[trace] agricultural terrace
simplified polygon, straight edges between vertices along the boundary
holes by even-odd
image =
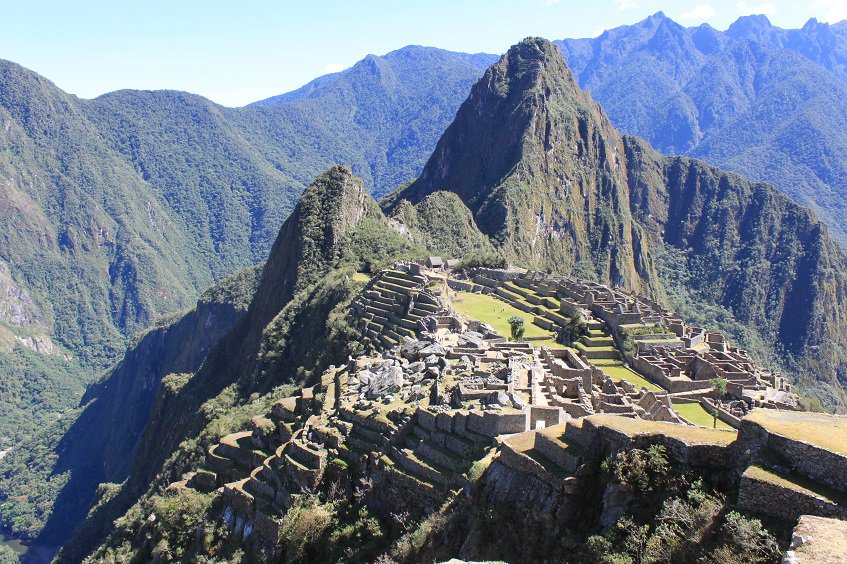
[[[524,339],[529,340],[533,346],[543,345],[549,348],[560,348],[564,346],[556,342],[552,333],[537,326],[532,323],[532,315],[522,311],[505,302],[490,295],[459,291],[451,294],[453,307],[456,312],[470,319],[477,320],[490,325],[501,335],[508,339],[512,330],[507,320],[513,316],[518,316],[524,319],[525,332]]]

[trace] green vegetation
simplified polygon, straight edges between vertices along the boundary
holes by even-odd
[[[439,191],[428,196],[415,206],[405,201],[400,204],[392,216],[403,223],[411,232],[415,240],[423,247],[446,258],[476,257],[480,260],[487,256],[494,255],[494,262],[502,265],[502,258],[497,262],[494,250],[487,237],[480,232],[470,211],[455,193]]]
[[[728,381],[722,378],[715,378],[708,380],[712,388],[712,394],[715,399],[719,400],[726,396],[728,387]],[[718,416],[718,410],[714,407],[710,410],[713,417],[713,427],[717,428]]]
[[[710,328],[724,327],[767,366],[787,368],[802,375],[801,383],[825,404],[846,406],[847,398],[838,381],[847,363],[847,330],[836,312],[847,307],[847,278],[844,253],[812,214],[772,188],[689,158],[663,156],[637,137],[622,138],[628,175],[613,175],[606,165],[611,156],[607,149],[619,143],[611,136],[612,125],[576,83],[555,47],[541,38],[527,38],[489,69],[470,93],[474,103],[462,106],[419,177],[386,203],[393,210],[404,200],[416,204],[447,186],[464,201],[480,229],[509,262],[531,269],[570,272],[589,258],[599,281],[629,287],[671,303],[687,321]],[[563,186],[561,178],[575,179]],[[489,166],[479,167],[481,157]]]
[[[12,532],[26,540],[36,537],[52,514],[53,502],[71,478],[67,471],[56,472],[56,464],[59,458],[57,448],[59,441],[71,426],[78,413],[70,411],[37,432],[26,442],[26,448],[14,448],[3,457],[0,478],[0,489],[3,493],[1,510],[3,530]]]
[[[19,345],[10,353],[0,352],[0,403],[4,406],[0,410],[0,451],[23,443],[55,421],[58,414],[66,414],[75,407],[84,390],[84,385],[91,377],[89,372],[75,359],[54,355],[44,355]]]
[[[639,492],[650,492],[660,490],[667,482],[670,466],[665,447],[658,445],[652,445],[646,450],[634,449],[617,453],[613,459],[607,459],[604,463],[602,469],[604,473],[610,474],[616,483],[629,486]]]
[[[766,18],[746,18],[726,31],[710,30],[706,33],[679,25],[660,13],[638,23],[620,28],[617,33],[592,39],[569,39],[558,43],[580,84],[591,92],[621,131],[644,138],[666,155],[689,154],[752,178],[768,181],[802,205],[812,207],[842,244],[847,240],[844,227],[847,160],[841,154],[829,156],[830,148],[847,146],[847,116],[829,110],[847,95],[845,66],[830,62],[845,57],[843,35],[836,27],[820,23],[803,29],[789,30],[772,26]],[[601,60],[586,54],[599,52],[607,53]],[[708,41],[712,48],[703,51],[701,41]],[[755,78],[748,72],[755,68]]]
[[[493,268],[504,269],[508,267],[508,264],[505,258],[500,254],[495,251],[484,253],[478,253],[464,259],[460,264],[460,268],[466,269],[482,267],[485,268]]]
[[[776,563],[781,556],[780,547],[773,534],[757,520],[746,518],[734,512],[723,515],[725,504],[722,492],[708,489],[701,479],[672,464],[662,446],[654,445],[645,450],[637,449],[621,452],[604,462],[602,471],[608,481],[631,488],[635,495],[629,504],[630,511],[620,517],[614,525],[602,534],[590,536],[584,545],[586,561],[614,564],[642,564],[672,562],[695,562],[704,564],[713,562],[750,563]]]
[[[709,412],[702,405],[697,402],[688,403],[674,402],[673,407],[682,417],[693,424],[705,427],[710,427],[718,429],[732,429],[732,427]]]
[[[0,445],[25,439],[48,418],[76,406],[85,387],[117,360],[132,338],[168,314],[186,308],[202,290],[238,269],[263,261],[303,187],[331,164],[344,160],[366,175],[365,183],[379,195],[416,175],[431,148],[491,56],[472,56],[411,46],[384,57],[371,57],[305,96],[286,97],[258,106],[228,110],[195,95],[170,91],[120,91],[87,101],[68,95],[40,76],[7,61],[0,62],[0,109],[9,142],[0,147],[0,176],[4,177],[3,200],[9,204],[0,214],[5,229],[0,239],[0,278],[6,275],[32,299],[33,326],[14,328],[18,334],[34,328],[48,336],[74,359],[68,363],[20,357],[19,352],[5,353],[7,333],[0,327],[0,388],[12,413],[0,415]],[[390,86],[377,79],[380,68],[392,74]],[[30,376],[32,389],[16,390]]]
[[[626,366],[622,364],[612,365],[604,365],[598,364],[597,367],[605,374],[610,377],[615,381],[624,380],[634,385],[638,388],[644,387],[652,391],[661,392],[664,390],[657,385],[649,381]]]
[[[109,534],[109,523],[135,506],[149,502],[151,494],[168,481],[167,476],[177,476],[192,469],[212,444],[223,434],[247,427],[250,416],[267,414],[275,398],[291,389],[279,385],[310,381],[332,363],[362,350],[347,314],[350,301],[362,285],[351,278],[355,271],[376,269],[396,258],[420,254],[420,249],[393,230],[373,200],[365,194],[362,184],[344,167],[333,167],[310,186],[292,216],[287,220],[272,251],[247,316],[213,347],[200,368],[186,381],[181,377],[175,394],[162,399],[163,410],[153,413],[149,425],[166,430],[167,444],[154,440],[141,442],[137,459],[140,467],[130,475],[119,495],[90,514],[73,539],[65,544],[64,557],[72,560],[87,552]],[[125,546],[132,534],[125,529],[109,536],[109,546]]]
[[[563,331],[564,342],[570,344],[574,343],[579,340],[582,336],[589,334],[588,324],[580,312],[568,318],[568,322]]]
[[[389,554],[394,561],[405,562],[414,561],[415,555],[424,549],[428,544],[432,543],[432,539],[444,530],[445,527],[449,525],[449,515],[442,509],[432,513],[398,539],[396,541]]]
[[[511,317],[506,321],[509,325],[510,329],[510,334],[511,340],[516,341],[521,341],[525,333],[525,328],[524,319],[521,317],[516,315]]]
[[[203,359],[201,353],[213,346],[245,312],[256,289],[261,272],[261,267],[251,267],[234,274],[202,294],[195,308],[138,336],[120,363],[85,393],[82,410],[65,411],[60,418],[42,416],[43,424],[34,436],[10,452],[0,463],[0,495],[4,528],[28,540],[43,533],[42,544],[54,545],[86,514],[100,482],[124,482],[130,470],[137,442],[147,422],[157,389],[149,380],[162,378],[162,390],[175,395],[191,380],[185,371],[196,369]],[[121,425],[104,425],[103,421],[119,421]],[[35,360],[44,362],[45,357],[33,353]],[[33,377],[33,390],[41,383]],[[58,497],[61,502],[57,508],[52,504]],[[111,390],[124,390],[121,396]]]
[[[681,303],[684,317],[712,326],[726,321],[755,351],[822,375],[834,391],[846,336],[837,313],[845,305],[843,255],[810,215],[769,190],[689,159],[661,157],[637,139],[616,137],[595,104],[577,87],[552,44],[529,38],[504,57],[474,89],[475,108],[461,110],[418,180],[385,203],[408,223],[413,242],[393,228],[346,168],[335,167],[312,183],[271,249],[278,225],[311,170],[325,159],[353,153],[354,166],[369,173],[375,186],[418,167],[418,131],[399,138],[386,126],[389,110],[379,104],[351,113],[346,97],[323,96],[320,88],[246,110],[224,110],[196,97],[173,93],[119,93],[89,102],[78,101],[27,75],[0,94],[0,105],[22,140],[9,174],[18,193],[36,177],[51,180],[7,238],[13,278],[26,280],[53,338],[73,352],[85,349],[84,367],[106,366],[134,331],[187,304],[197,291],[235,266],[251,265],[272,249],[262,282],[246,313],[205,342],[206,326],[182,340],[175,317],[141,337],[125,361],[125,378],[102,382],[61,450],[55,429],[34,439],[57,455],[72,453],[65,465],[28,448],[10,461],[3,515],[15,529],[34,535],[47,519],[55,530],[71,530],[73,512],[51,515],[53,499],[72,499],[77,511],[97,502],[62,556],[74,561],[105,539],[98,556],[116,560],[190,560],[192,544],[232,561],[243,558],[211,515],[219,513],[216,497],[163,493],[163,486],[198,464],[208,446],[291,390],[280,384],[311,381],[330,363],[362,351],[345,312],[360,284],[354,273],[373,273],[396,258],[420,256],[426,245],[469,257],[467,264],[509,260],[529,267],[570,271]],[[704,536],[731,555],[761,554],[773,546],[768,532],[755,522],[725,517],[721,492],[707,491],[670,466],[665,452],[653,449],[623,453],[607,464],[611,478],[641,495],[640,504],[609,533],[592,537],[586,548],[619,562],[695,558]],[[293,560],[372,560],[385,537],[384,526],[359,503],[320,497],[302,500],[285,519],[285,550]],[[140,434],[134,471],[123,484],[92,491],[102,476],[91,474],[81,489],[78,460],[90,451],[76,450],[103,406],[126,406],[127,418],[143,412],[144,425],[92,435],[109,467],[129,467]],[[531,324],[519,336],[510,322],[522,312],[490,296],[459,293],[455,309],[513,336],[553,343],[549,333]],[[661,432],[689,442],[726,445],[735,433],[638,421],[614,421],[596,418],[628,434]],[[159,338],[188,352],[172,370],[132,379],[144,359],[169,360]],[[444,517],[425,520],[397,553],[413,554],[446,530]],[[245,285],[208,295],[238,310],[246,309]],[[498,518],[475,514],[482,541],[496,541]],[[385,77],[384,61],[370,56],[357,72]],[[626,179],[608,166],[613,145],[629,167]],[[374,154],[394,154],[403,165],[391,171]],[[346,127],[372,129],[373,137],[335,134]],[[315,125],[308,118],[324,106],[331,116]],[[593,336],[595,351],[614,352],[614,346]],[[832,353],[818,354],[824,338],[836,343]],[[339,86],[352,96],[362,84],[348,81]],[[603,363],[604,369],[634,379],[624,368]],[[377,139],[395,150],[368,152]],[[3,63],[3,79],[21,71]],[[37,90],[44,99],[26,100],[27,89]],[[571,337],[585,332],[575,321]],[[437,194],[447,185],[455,194]],[[493,118],[478,120],[480,109]]]
[[[364,273],[354,272],[351,277],[353,281],[358,283],[365,284],[370,281],[371,277],[370,275]]]
[[[489,295],[461,291],[457,293],[451,305],[457,312],[469,318],[491,325],[500,335],[507,336],[511,335],[511,327],[508,321],[511,317],[519,317],[526,314],[505,302]],[[551,337],[551,333],[533,324],[525,325],[524,339],[532,339],[532,345],[559,346]],[[535,340],[543,337],[549,337],[543,340]]]
[[[622,517],[606,534],[589,537],[586,546],[587,557],[592,561],[607,564],[645,564],[671,562],[693,562],[704,563],[716,562],[738,564],[768,564],[778,562],[781,556],[780,547],[773,534],[762,526],[761,521],[747,518],[735,512],[729,512],[722,520],[719,516],[723,503],[720,497],[702,492],[696,484],[682,497],[673,497],[666,500],[657,516],[655,526],[648,523],[640,524],[627,516]],[[703,542],[703,537],[709,538],[710,534],[714,535],[710,542]]]

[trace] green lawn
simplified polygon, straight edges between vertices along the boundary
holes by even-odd
[[[371,275],[357,272],[352,274],[352,280],[358,282],[362,283],[366,283],[370,281],[371,277]]]
[[[492,326],[499,334],[508,339],[512,331],[507,320],[514,315],[524,318],[525,338],[547,337],[547,339],[535,341],[531,341],[532,346],[563,347],[554,341],[551,333],[537,326],[532,323],[533,315],[522,311],[503,301],[488,295],[459,291],[453,301],[453,308],[459,313],[471,319],[479,320]]]
[[[587,420],[599,426],[606,426],[632,437],[644,434],[659,434],[680,439],[689,444],[711,444],[725,446],[733,442],[737,437],[737,433],[724,430],[684,425],[674,423],[651,421],[608,414],[591,415]]]
[[[598,364],[597,367],[605,374],[610,377],[615,381],[624,380],[634,385],[638,388],[645,387],[649,390],[660,392],[664,391],[662,388],[644,378],[630,369],[626,366],[622,364],[612,365],[604,365]]]
[[[712,428],[714,424],[714,418],[698,403],[673,403],[674,409],[684,418],[691,423],[705,427]],[[717,423],[717,429],[734,429],[729,425],[718,418]]]

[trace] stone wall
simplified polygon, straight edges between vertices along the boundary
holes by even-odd
[[[562,423],[565,419],[565,415],[563,409],[560,407],[542,406],[531,406],[530,411],[530,421],[529,423],[531,428],[538,428],[538,421],[544,421],[544,427],[548,427]]]
[[[476,292],[480,292],[482,288],[478,285],[470,281],[451,279],[453,278],[448,278],[447,283],[449,288],[455,291]]]
[[[577,515],[577,501],[565,493],[565,484],[560,480],[541,479],[533,466],[522,466],[523,462],[518,456],[512,457],[508,455],[504,458],[501,453],[492,463],[484,475],[482,482],[482,495],[488,504],[504,507],[512,514],[517,516],[516,511],[520,511],[535,519],[545,522],[558,523],[569,521]]]
[[[764,479],[757,475],[755,467],[751,467],[742,475],[737,505],[741,510],[749,513],[777,518],[792,522],[796,522],[801,515],[808,514],[824,517],[836,517],[847,520],[847,509],[823,498],[797,488],[793,488],[771,480]]]
[[[578,418],[587,416],[593,414],[586,407],[581,404],[574,403],[568,402],[562,402],[560,406],[566,414],[572,418]]]
[[[471,270],[471,276],[481,275],[487,278],[503,282],[514,280],[520,277],[522,273],[488,268],[481,267]]]
[[[473,432],[484,436],[493,438],[500,435],[518,433],[530,429],[529,410],[525,410],[518,413],[512,413],[472,412],[468,415],[467,424],[467,429]]]
[[[741,423],[741,419],[733,415],[721,406],[717,406],[718,418],[736,429],[740,427]],[[700,405],[710,413],[716,407],[706,398],[702,396],[699,400]]]
[[[359,413],[344,408],[340,408],[339,413],[342,419],[350,422],[356,425],[359,425],[383,434],[389,435],[394,431],[394,427],[387,423],[375,420],[374,418],[366,417]]]
[[[530,475],[554,488],[561,488],[563,482],[553,475],[537,462],[514,448],[505,441],[501,446],[500,450],[495,461],[505,465],[524,474]]]
[[[832,487],[843,492],[847,492],[847,456],[842,455],[808,443],[790,439],[770,431],[757,423],[748,419],[742,419],[739,433],[739,444],[741,449],[757,453],[759,458],[765,456],[765,448],[781,457],[791,466],[793,470],[814,480]],[[821,427],[819,432],[826,432],[825,428]]]
[[[692,380],[686,376],[671,377],[660,368],[641,357],[633,357],[629,356],[628,358],[635,370],[644,375],[647,379],[672,393],[687,392],[710,388],[709,380],[701,381]]]
[[[633,436],[629,436],[615,429],[601,425],[597,426],[591,418],[587,418],[583,426],[585,431],[594,430],[599,440],[599,446],[604,455],[634,448],[647,449],[650,445],[657,444],[664,446],[670,458],[681,464],[695,467],[710,468],[725,470],[735,466],[735,448],[733,442],[727,445],[695,443],[690,444],[679,438],[653,432],[647,432]]]

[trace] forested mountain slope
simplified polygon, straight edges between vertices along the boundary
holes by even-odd
[[[643,137],[663,153],[695,156],[753,179],[768,181],[800,203],[813,209],[843,245],[847,241],[843,227],[847,212],[847,158],[847,109],[842,102],[847,94],[844,69],[847,40],[842,28],[811,21],[800,30],[785,30],[772,26],[764,15],[741,18],[724,33],[705,25],[685,29],[660,12],[638,23],[609,30],[594,39],[569,39],[557,42],[581,86],[602,103],[615,126],[623,132]]]
[[[86,101],[67,94],[47,80],[13,63],[0,61],[0,221],[0,351],[0,386],[7,409],[0,416],[0,446],[14,444],[45,419],[76,405],[84,386],[114,361],[133,336],[163,315],[190,305],[200,292],[231,272],[265,260],[279,228],[307,183],[334,162],[347,162],[363,176],[369,191],[383,192],[414,176],[487,58],[411,46],[382,57],[370,56],[350,69],[289,96],[240,109],[224,108],[196,95],[169,91],[119,91]]]

